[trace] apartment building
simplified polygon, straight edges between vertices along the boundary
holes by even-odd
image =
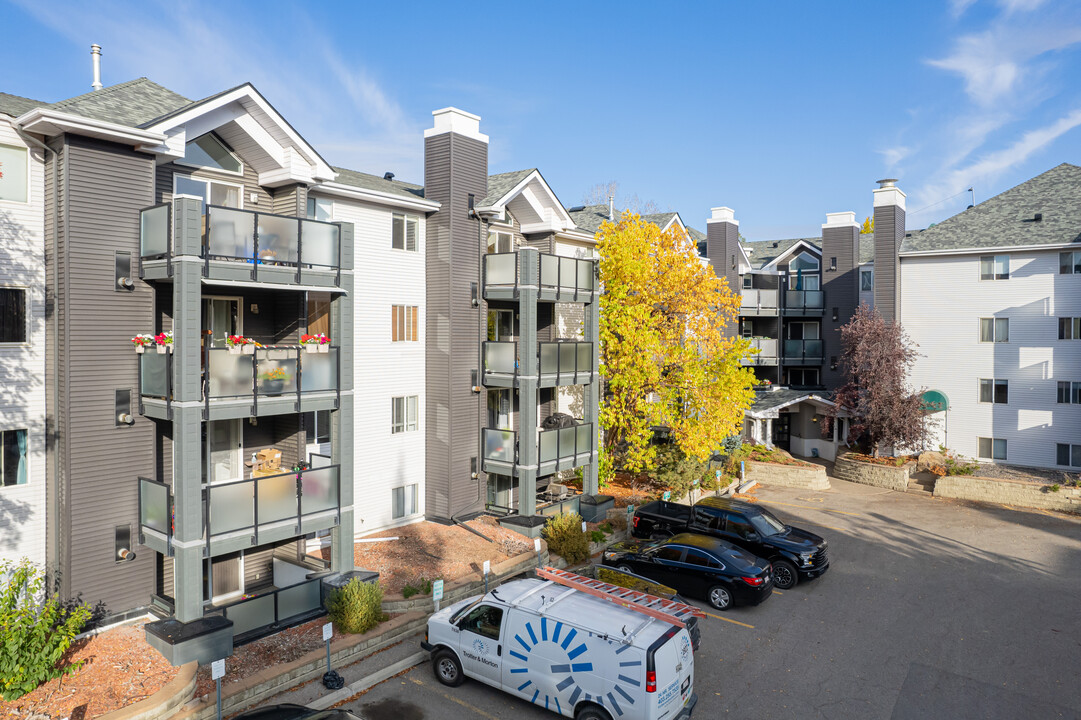
[[[0,501],[0,561],[16,561],[24,557],[41,566],[46,562],[47,501],[45,471],[45,285],[44,228],[45,152],[36,138],[19,133],[12,120],[33,106],[33,101],[0,93],[0,389]]]

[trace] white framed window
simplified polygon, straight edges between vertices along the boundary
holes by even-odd
[[[999,438],[990,438],[980,437],[978,440],[978,457],[982,459],[1007,460],[1007,440]]]
[[[795,340],[803,339],[804,340],[816,340],[820,338],[820,323],[816,321],[801,321],[799,322],[790,322],[788,325],[788,338]]]
[[[27,148],[0,144],[0,201],[20,203],[27,203],[29,199],[29,153]]]
[[[418,396],[392,397],[392,434],[418,430]]]
[[[805,252],[801,252],[797,257],[790,261],[789,266],[789,273],[793,274],[800,270],[805,272],[812,271],[818,271],[820,268],[820,260],[809,253]]]
[[[981,403],[1008,404],[1008,381],[996,379],[979,379],[979,388],[978,401]]]
[[[1081,251],[1068,251],[1060,253],[1060,274],[1077,274],[1081,275]]]
[[[980,257],[980,280],[1004,280],[1009,279],[1009,255],[985,255]]]
[[[28,440],[28,431],[24,429],[14,429],[10,430],[0,431],[0,487],[4,487],[27,484],[28,480],[28,460],[27,456]]]
[[[1081,467],[1081,444],[1058,443],[1056,446],[1056,465],[1074,467]]]
[[[392,305],[392,342],[412,342],[418,340],[418,306]]]
[[[184,157],[176,161],[179,164],[195,167],[205,168],[236,175],[243,175],[243,162],[226,145],[223,141],[213,133],[207,133],[186,143]]]
[[[243,209],[243,185],[187,175],[174,174],[174,195],[188,195],[200,197],[203,201],[204,207],[209,204],[239,209]]]
[[[333,217],[334,204],[331,199],[311,196],[308,196],[306,203],[306,213],[307,219],[310,219],[329,222]]]
[[[753,289],[753,277],[750,273],[742,275],[742,287],[745,289]]]
[[[991,342],[1000,343],[1009,341],[1009,318],[980,318],[980,342]]]
[[[1057,386],[1057,403],[1062,404],[1081,404],[1081,382],[1062,381],[1058,381]]]
[[[870,292],[874,290],[873,281],[873,269],[861,269],[860,274],[860,290],[863,292]]]
[[[488,254],[501,253],[509,253],[514,251],[514,237],[512,232],[489,230],[487,250]]]
[[[1081,317],[1066,317],[1064,318],[1058,318],[1058,339],[1063,340],[1076,340],[1081,339]]]
[[[418,220],[415,216],[397,213],[393,213],[392,218],[392,248],[412,252],[416,252],[418,248],[417,238]]]
[[[418,510],[417,499],[417,483],[391,489],[392,491],[392,515],[393,519],[398,519],[417,514]]]
[[[21,345],[29,343],[29,334],[28,323],[29,319],[28,296],[28,289],[23,287],[0,286],[0,344]]]

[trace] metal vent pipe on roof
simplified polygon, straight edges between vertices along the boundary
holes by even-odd
[[[93,90],[97,90],[102,89],[100,62],[101,54],[101,46],[97,44],[92,44],[91,47],[92,65],[93,71],[93,81],[92,86]]]
[[[609,221],[614,222],[614,198],[613,194],[608,196],[609,202]]]

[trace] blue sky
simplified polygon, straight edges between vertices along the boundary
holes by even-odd
[[[491,172],[537,166],[566,206],[580,203],[593,185],[617,181],[622,201],[633,196],[679,212],[686,223],[704,229],[711,206],[732,206],[748,240],[817,235],[827,212],[854,210],[860,219],[871,213],[871,192],[880,177],[897,177],[908,196],[909,227],[923,227],[965,209],[973,185],[978,202],[1063,162],[1081,163],[1081,4],[1073,0],[960,0],[885,2],[546,3],[329,3],[0,0],[0,90],[52,102],[90,90],[89,44],[103,45],[103,81],[110,85],[144,75],[194,100],[249,80],[334,164],[422,182],[422,131],[431,125],[431,110],[451,104],[482,116],[482,131],[491,136]]]

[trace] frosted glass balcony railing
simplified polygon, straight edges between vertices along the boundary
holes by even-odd
[[[573,342],[539,342],[539,372],[542,378],[555,377],[558,384],[575,384],[579,382],[587,382],[591,379],[593,370],[593,342],[577,341]]]
[[[544,430],[539,433],[539,462],[544,463],[575,458],[580,454],[592,452],[592,424],[580,424],[572,427]]]
[[[785,309],[799,311],[822,311],[824,304],[824,295],[822,290],[787,290],[785,293]]]
[[[796,362],[807,362],[820,363],[823,358],[823,341],[819,339],[794,340],[789,339],[784,341],[783,352],[784,361],[789,363]]]
[[[155,352],[147,352],[139,355],[139,374],[140,394],[145,397],[151,397],[169,400],[171,396],[171,389],[172,353],[159,354]]]
[[[254,359],[254,355],[239,355],[228,352],[227,348],[210,348],[207,357],[208,395],[211,399],[247,396],[252,394],[252,383]]]
[[[492,373],[507,374],[511,375],[516,374],[518,365],[517,358],[517,343],[509,341],[485,341],[483,345],[484,369],[485,374]]]
[[[311,353],[305,352],[301,357],[302,371],[300,375],[300,382],[301,392],[315,392],[336,391],[338,387],[338,369],[339,347],[330,347],[326,353]]]
[[[483,432],[484,446],[484,459],[509,463],[514,463],[516,458],[516,432],[508,430],[485,428]]]
[[[321,580],[317,578],[282,588],[277,588],[221,606],[221,614],[233,623],[233,637],[238,638],[247,635],[252,639],[292,621],[298,621],[322,611]]]
[[[239,354],[227,348],[207,348],[205,366],[207,370],[207,395],[209,399],[249,397],[255,394],[259,397],[277,397],[289,394],[337,391],[340,385],[340,348],[332,346],[324,353],[306,352],[302,346],[274,346],[253,349],[253,354]]]
[[[171,533],[171,499],[169,487],[163,483],[145,478],[139,478],[139,509],[140,523],[143,528],[152,530],[168,537]]]
[[[256,388],[259,396],[276,396],[286,394],[295,394],[297,390],[297,370],[301,349],[296,347],[282,348],[257,348],[254,355],[255,363]]]
[[[306,265],[334,268],[340,267],[340,228],[335,224],[289,216],[208,205],[206,209],[206,225],[204,239],[204,256],[209,259],[239,260],[262,265],[302,266]]]
[[[166,257],[170,251],[170,220],[171,204],[165,203],[144,209],[140,213],[140,258],[146,258]]]
[[[759,353],[750,354],[743,359],[750,364],[761,364],[764,362],[769,361],[775,364],[777,359],[778,342],[777,339],[767,338],[751,338],[749,340],[751,349],[757,349]]]
[[[778,308],[778,291],[774,289],[744,289],[741,291],[742,303],[742,307],[747,309],[766,310]]]
[[[494,287],[516,287],[518,283],[518,258],[517,253],[496,253],[483,255],[483,280],[485,288]]]
[[[591,260],[541,253],[540,258],[540,288],[545,289],[556,289],[562,292],[587,293],[592,292],[594,288],[594,273],[595,263]]]

